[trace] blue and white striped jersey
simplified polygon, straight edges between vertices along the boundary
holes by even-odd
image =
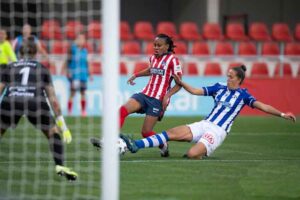
[[[247,105],[253,108],[253,103],[257,100],[253,96],[248,93],[247,89],[243,89],[239,88],[235,90],[228,89],[227,84],[217,83],[214,86],[203,87],[205,96],[212,96],[215,101],[214,107],[211,112],[206,118],[206,120],[211,122],[219,126],[224,129],[228,134],[234,121],[234,120],[244,106]]]

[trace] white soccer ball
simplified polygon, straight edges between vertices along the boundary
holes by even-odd
[[[126,144],[124,140],[120,138],[119,137],[117,144],[119,149],[119,153],[120,155],[124,155],[127,151],[128,149]]]

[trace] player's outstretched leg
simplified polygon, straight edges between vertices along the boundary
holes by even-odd
[[[122,134],[120,134],[120,138],[124,140],[127,146],[128,150],[132,153],[136,153],[139,149],[139,147],[137,147],[134,140],[129,137]]]
[[[103,144],[102,145],[102,140],[97,138],[90,138],[90,143],[99,150],[102,148]]]

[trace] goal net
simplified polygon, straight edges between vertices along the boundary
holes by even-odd
[[[101,0],[51,0],[47,1],[39,0],[0,0],[1,28],[7,31],[7,40],[16,47],[20,35],[24,34],[24,25],[30,25],[32,33],[39,40],[41,47],[38,52],[37,60],[46,66],[51,73],[54,86],[66,123],[72,134],[73,141],[69,144],[64,144],[64,165],[78,173],[78,180],[70,183],[66,178],[57,175],[51,149],[48,140],[40,130],[36,128],[23,116],[15,129],[9,128],[0,139],[0,199],[6,200],[13,199],[88,199],[99,199],[101,195],[101,153],[92,146],[88,140],[92,137],[99,137],[101,130],[102,100],[102,79],[99,75],[101,64],[100,52],[101,48],[101,28],[100,24],[101,10]],[[68,53],[80,32],[84,33],[86,40],[84,46],[88,51],[88,58],[92,75],[87,80],[85,100],[84,102],[80,92],[86,86],[79,83],[71,104],[70,98],[71,94],[71,84],[67,77],[64,68]],[[77,83],[73,82],[74,88]]]

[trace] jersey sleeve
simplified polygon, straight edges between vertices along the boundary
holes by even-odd
[[[254,108],[253,104],[256,100],[256,98],[254,97],[246,91],[245,90],[245,95],[244,100],[245,104],[252,108]]]
[[[52,79],[51,75],[49,71],[46,67],[42,65],[42,78],[44,85],[53,85]]]
[[[4,67],[6,68],[0,68],[0,82],[6,84],[10,81],[7,79],[9,79],[8,74],[9,76],[8,67]]]
[[[219,90],[221,85],[218,83],[215,84],[211,86],[209,86],[203,87],[204,92],[204,96],[212,96]]]
[[[182,75],[182,67],[180,63],[178,58],[176,57],[175,57],[172,59],[173,73],[178,75]]]
[[[8,56],[10,60],[10,62],[16,62],[17,60],[15,53],[12,48],[12,47],[9,42],[6,42],[5,45],[5,49],[6,53]]]

